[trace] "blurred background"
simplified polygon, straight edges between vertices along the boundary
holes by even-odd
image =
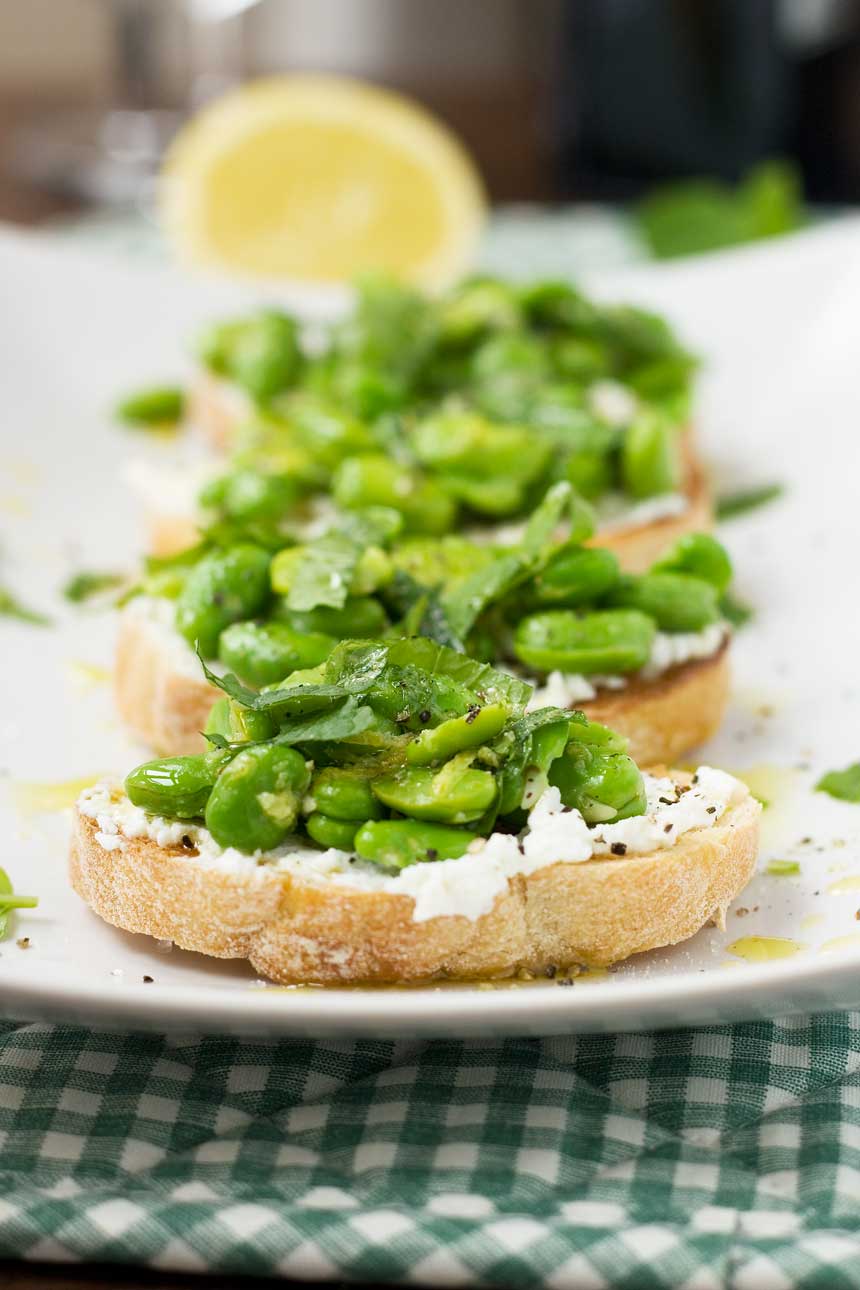
[[[860,201],[860,0],[375,0],[0,0],[0,219],[30,224],[76,213],[145,215],[159,156],[183,116],[224,89],[251,76],[300,68],[348,73],[408,92],[450,124],[471,150],[502,219],[530,203],[551,204],[581,222],[609,259],[629,253],[632,239],[652,253],[669,255],[786,230],[804,219],[800,195],[821,210]],[[623,224],[601,225],[595,235],[595,204],[622,216]],[[703,176],[717,183],[665,190],[665,185]],[[759,174],[753,168],[770,158],[786,163]],[[753,169],[752,188],[734,188]]]

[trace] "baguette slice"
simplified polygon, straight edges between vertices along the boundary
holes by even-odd
[[[446,979],[504,978],[522,970],[538,974],[573,965],[606,966],[641,952],[681,942],[712,920],[722,925],[727,908],[753,875],[758,842],[759,805],[744,789],[715,826],[685,833],[673,848],[649,854],[549,864],[528,875],[513,875],[489,912],[474,920],[458,915],[442,915],[416,923],[411,895],[353,888],[321,879],[309,881],[266,864],[228,868],[199,863],[195,851],[181,846],[162,847],[148,838],[127,839],[123,849],[106,849],[97,838],[97,822],[76,811],[70,857],[70,879],[76,892],[105,921],[126,930],[171,940],[180,947],[220,958],[246,958],[260,974],[282,983],[400,983]]]
[[[576,705],[592,719],[604,723],[630,739],[630,755],[640,764],[673,763],[679,756],[709,739],[720,726],[728,698],[730,672],[727,641],[713,657],[678,665],[653,681],[634,680],[622,691],[603,691],[593,700]],[[163,756],[203,752],[206,744],[201,734],[212,706],[219,695],[204,679],[177,667],[174,654],[167,646],[164,628],[128,611],[120,617],[114,673],[115,704],[122,719],[142,741]]]

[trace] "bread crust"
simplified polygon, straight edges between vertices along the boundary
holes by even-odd
[[[421,922],[412,921],[413,898],[388,892],[359,890],[324,882],[313,883],[265,865],[239,873],[203,866],[182,846],[161,848],[151,839],[128,839],[124,850],[106,850],[97,839],[97,822],[76,812],[70,855],[70,878],[75,891],[105,921],[126,930],[170,940],[182,948],[221,958],[246,958],[261,975],[281,983],[400,983],[446,979],[504,978],[520,971],[542,974],[574,965],[606,966],[641,952],[684,941],[712,919],[722,924],[727,907],[753,875],[758,842],[759,804],[747,793],[730,807],[718,825],[684,835],[673,848],[656,853],[551,864],[529,875],[514,875],[489,912],[474,921],[460,915],[443,915]]]
[[[115,652],[113,687],[115,704],[121,718],[136,736],[160,755],[192,754],[202,752],[206,746],[202,733],[217,693],[202,675],[198,678],[178,670],[165,647],[163,635],[144,619],[126,612],[120,615]]]
[[[634,680],[621,691],[601,691],[594,700],[578,705],[590,718],[610,726],[630,739],[629,752],[639,764],[672,763],[682,754],[706,741],[719,728],[728,699],[730,673],[727,642],[710,658],[679,665],[653,681]],[[142,618],[123,613],[118,630],[114,682],[115,703],[123,720],[140,739],[164,756],[202,752],[206,746],[202,733],[212,705],[220,695],[204,680],[178,671],[164,645],[164,637]]]

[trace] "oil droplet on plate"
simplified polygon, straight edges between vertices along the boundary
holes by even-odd
[[[70,660],[67,664],[67,672],[71,680],[80,688],[87,689],[93,686],[108,683],[112,677],[108,669],[98,665],[78,660]]]
[[[728,952],[749,962],[769,962],[791,957],[807,948],[804,944],[787,938],[754,936],[737,939],[727,947]]]
[[[741,771],[734,770],[730,773],[747,785],[753,795],[767,808],[772,808],[793,789],[797,778],[797,773],[793,768],[764,763],[748,767]]]
[[[860,875],[854,874],[842,878],[830,884],[827,888],[828,894],[839,894],[860,891]]]
[[[81,792],[97,783],[103,775],[92,775],[73,780],[50,782],[20,782],[12,785],[12,798],[18,810],[26,814],[54,812],[73,806]]]
[[[805,916],[800,922],[799,926],[802,931],[810,930],[822,924],[825,921],[824,914],[813,913]]]

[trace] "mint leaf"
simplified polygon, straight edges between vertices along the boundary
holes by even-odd
[[[570,484],[563,481],[550,488],[531,518],[521,541],[516,547],[502,553],[492,562],[442,593],[441,604],[453,634],[462,640],[488,606],[497,601],[543,566],[558,544],[555,540],[558,528],[567,511],[573,510],[573,523],[577,527],[576,540],[583,540],[593,531],[590,508],[577,495]]]
[[[51,619],[45,615],[26,606],[8,590],[0,587],[0,615],[38,626],[47,626],[51,624]]]
[[[340,608],[345,604],[355,570],[361,555],[361,548],[349,538],[340,534],[330,534],[306,545],[286,597],[287,607],[292,610],[305,611],[321,606]]]
[[[80,603],[101,592],[115,588],[123,584],[126,580],[125,575],[113,572],[103,572],[83,571],[70,578],[62,588],[62,596],[73,603]]]
[[[757,508],[784,495],[784,486],[776,481],[722,495],[716,500],[716,515],[718,520],[729,519]]]
[[[842,770],[828,772],[820,778],[815,787],[816,791],[824,792],[839,800],[854,803],[860,803],[860,762],[853,764]]]
[[[20,896],[15,894],[11,880],[5,870],[0,867],[0,940],[4,939],[8,933],[9,917],[12,910],[34,908],[38,905],[38,897]]]
[[[322,712],[289,718],[281,721],[275,743],[292,745],[310,742],[349,740],[369,729],[376,720],[373,710],[353,695],[340,702],[339,706]]]

